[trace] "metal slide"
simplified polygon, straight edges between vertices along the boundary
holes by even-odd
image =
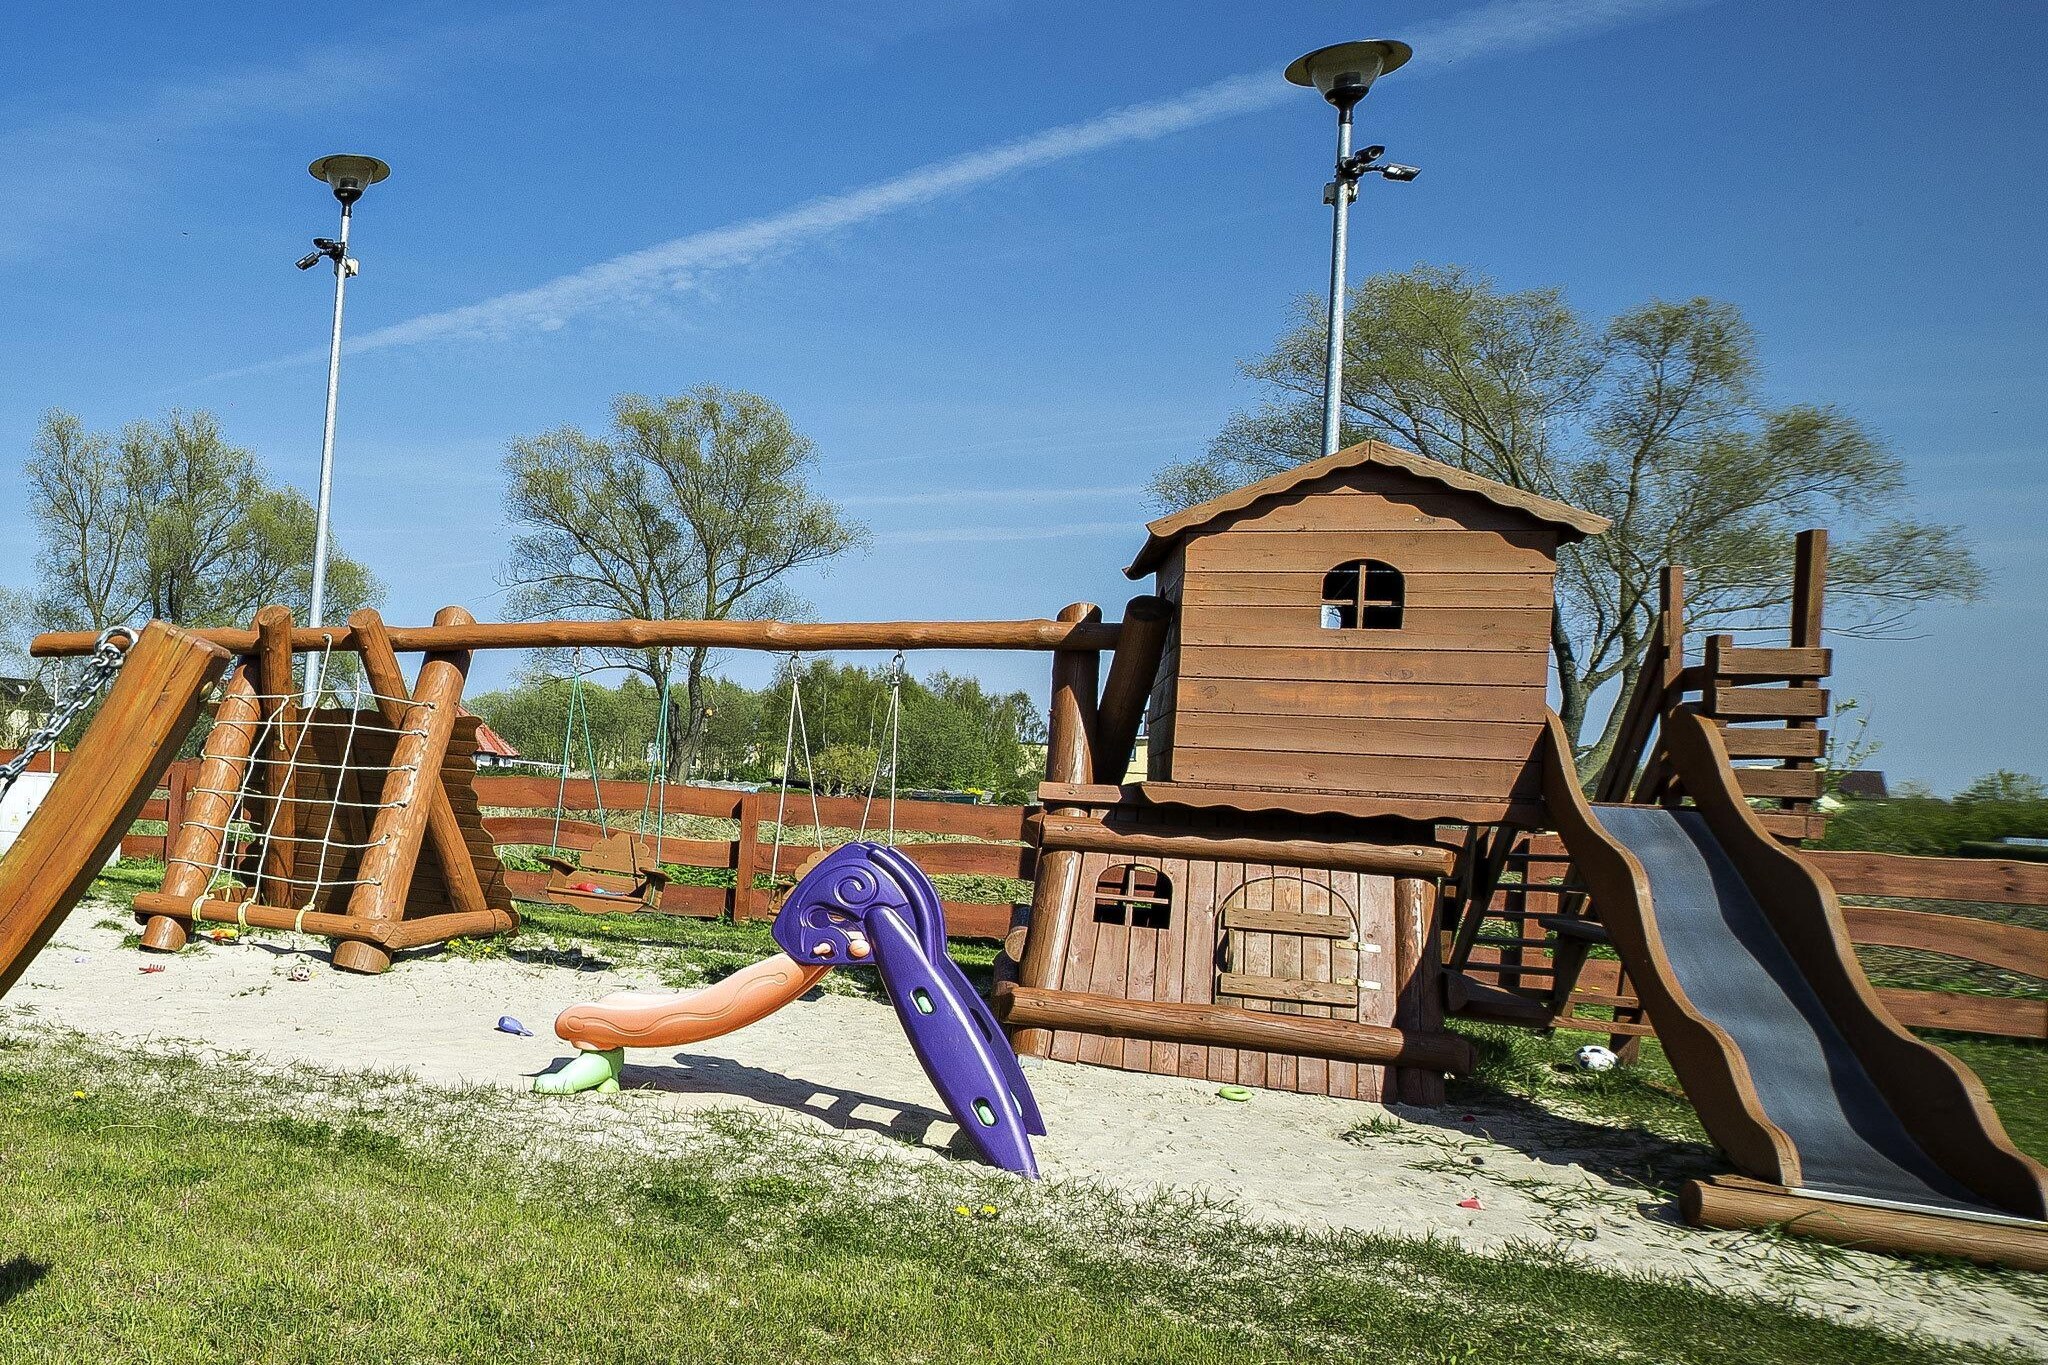
[[[1698,1012],[1719,1026],[1741,1052],[1765,1115],[1793,1141],[1799,1156],[1804,1188],[1813,1191],[1953,1210],[2004,1212],[1975,1195],[1943,1171],[1913,1139],[1828,1011],[1698,810],[1595,805],[1596,820],[1639,862],[1650,880],[1652,912],[1676,983]]]
[[[1831,886],[1812,864],[1769,836],[1745,802],[1713,723],[1680,712],[1666,719],[1662,743],[1690,807],[1588,805],[1565,770],[1546,779],[1546,798],[1571,858],[1708,1132],[1744,1173],[1800,1197],[1955,1219],[2025,1220],[2036,1230],[2048,1204],[2048,1172],[2012,1146],[1976,1077],[1948,1054],[1914,1037],[1885,1012],[1854,954]]]

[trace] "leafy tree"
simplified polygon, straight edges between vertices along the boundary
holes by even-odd
[[[52,627],[85,628],[155,618],[198,627],[246,621],[261,604],[282,602],[303,619],[309,610],[315,510],[300,492],[268,483],[252,451],[229,444],[211,414],[171,412],[156,422],[134,422],[114,436],[89,431],[76,416],[54,409],[44,414],[25,469],[38,536],[39,614]],[[382,591],[366,569],[330,545],[328,589],[334,620],[376,600]]]
[[[783,580],[797,568],[829,560],[863,543],[866,532],[809,487],[818,452],[775,404],[757,395],[705,385],[668,399],[627,395],[614,400],[611,433],[597,438],[569,428],[514,442],[506,461],[508,514],[524,531],[513,541],[507,572],[512,613],[523,618],[604,616],[712,620],[794,613],[798,605]],[[673,702],[671,776],[689,774],[705,736],[708,648],[683,650],[684,697]],[[663,694],[675,672],[677,650],[608,653],[610,661],[636,668]]]
[[[1892,633],[1919,602],[1974,598],[1984,575],[1955,528],[1910,519],[1902,463],[1853,418],[1829,406],[1771,406],[1758,393],[1757,339],[1734,305],[1702,298],[1640,305],[1597,326],[1578,315],[1555,288],[1508,292],[1463,268],[1426,266],[1367,279],[1351,296],[1345,334],[1345,440],[1379,438],[1448,464],[1608,516],[1613,529],[1561,552],[1552,647],[1561,686],[1560,712],[1588,775],[1603,763],[1621,719],[1618,706],[1587,741],[1588,706],[1602,685],[1633,686],[1651,636],[1660,566],[1688,566],[1688,627],[1699,631],[1758,623],[1790,600],[1791,539],[1803,525],[1834,521],[1829,573],[1832,630],[1867,636]],[[1296,325],[1244,371],[1273,388],[1270,402],[1230,419],[1203,456],[1162,469],[1152,488],[1162,505],[1182,508],[1319,455],[1324,305],[1304,298]]]
[[[1959,803],[1986,802],[2048,802],[2048,784],[2037,776],[2000,769],[1975,779],[1953,798]]]

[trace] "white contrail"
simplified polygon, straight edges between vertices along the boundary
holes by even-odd
[[[1268,70],[1224,79],[1184,95],[1131,106],[906,172],[869,186],[811,200],[783,211],[691,234],[607,260],[530,288],[418,317],[361,335],[347,344],[352,354],[456,337],[491,338],[559,328],[572,318],[601,308],[632,304],[684,288],[707,272],[749,265],[836,231],[976,188],[1014,173],[1113,147],[1158,139],[1231,116],[1260,111],[1300,97]],[[1500,51],[1536,46],[1687,5],[1698,0],[1495,0],[1415,36],[1417,72],[1438,69]],[[210,380],[233,378],[324,358],[325,348],[316,349],[211,376]]]

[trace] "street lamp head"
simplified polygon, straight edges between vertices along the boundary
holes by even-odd
[[[1347,111],[1363,98],[1375,80],[1405,64],[1412,55],[1412,48],[1399,40],[1377,39],[1336,44],[1312,51],[1294,61],[1285,71],[1287,81],[1318,90],[1330,104]]]
[[[332,154],[313,161],[308,169],[311,175],[329,185],[336,199],[348,207],[361,198],[367,187],[385,179],[391,173],[388,164],[376,158],[350,154]]]

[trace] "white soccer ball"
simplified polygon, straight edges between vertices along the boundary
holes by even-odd
[[[1613,1069],[1618,1063],[1618,1056],[1606,1046],[1590,1044],[1580,1047],[1575,1054],[1575,1060],[1579,1068],[1585,1070],[1603,1072]]]

